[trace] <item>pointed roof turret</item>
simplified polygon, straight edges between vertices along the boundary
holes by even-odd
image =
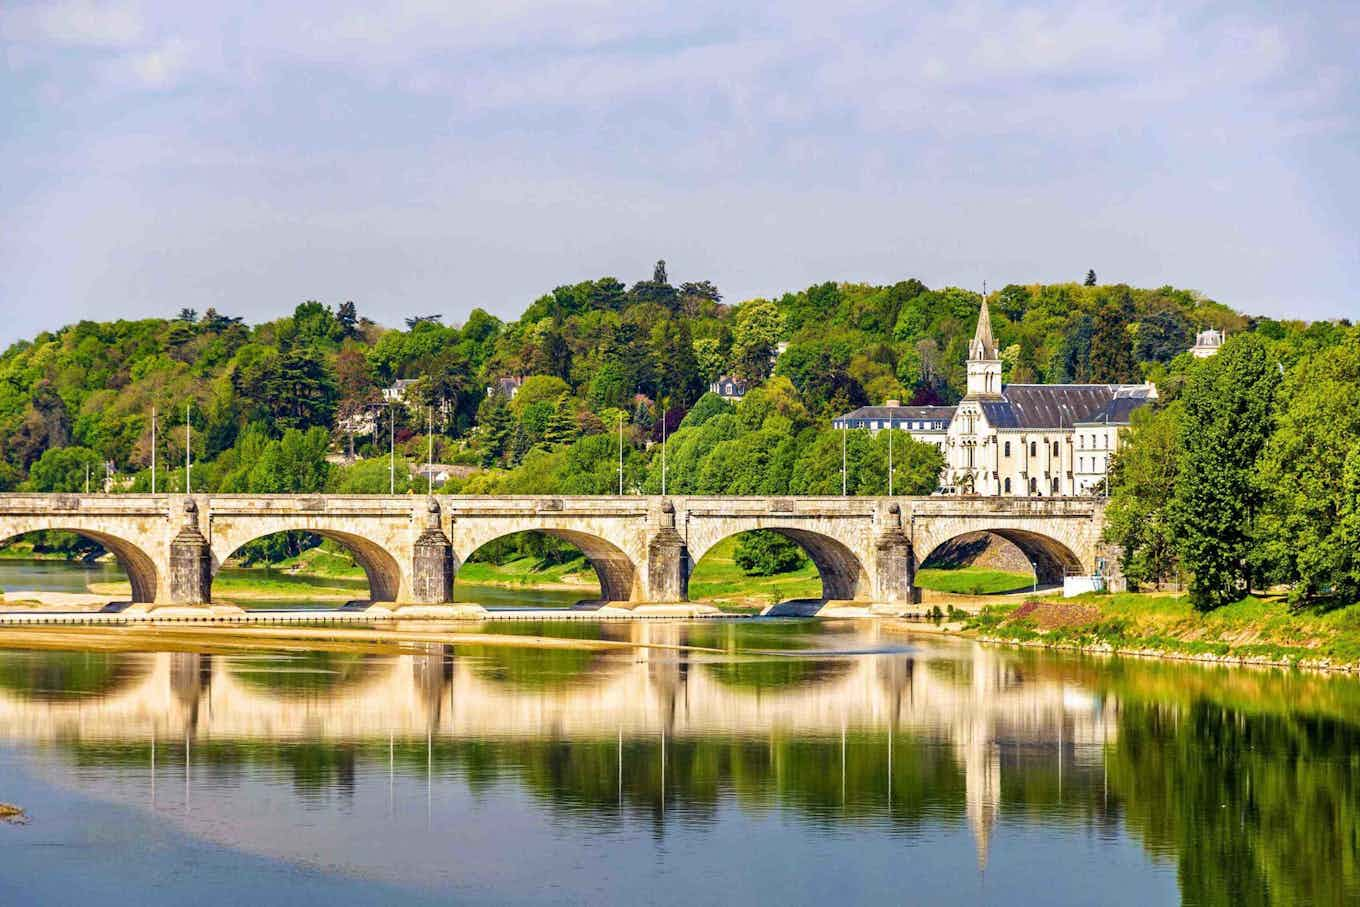
[[[984,296],[981,304],[980,313],[974,337],[969,346],[969,359],[975,361],[993,361],[998,358],[995,343],[992,332],[988,307]]]

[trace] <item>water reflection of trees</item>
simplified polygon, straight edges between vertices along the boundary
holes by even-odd
[[[113,694],[135,682],[144,674],[143,659],[138,656],[121,653],[99,652],[63,652],[35,651],[31,652],[8,652],[0,662],[0,686],[25,698],[37,701],[66,701]]]

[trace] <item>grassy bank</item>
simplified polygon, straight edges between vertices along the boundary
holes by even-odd
[[[820,578],[815,566],[809,562],[797,570],[768,576],[748,576],[736,565],[734,557],[739,537],[730,537],[711,548],[694,568],[689,581],[690,599],[715,605],[723,610],[748,612],[791,599],[820,597],[822,589]]]
[[[1360,669],[1360,604],[1341,606],[1318,605],[1295,609],[1278,596],[1251,596],[1205,615],[1194,610],[1185,596],[1127,593],[1112,595],[1089,595],[1068,599],[1031,599],[1018,606],[990,606],[965,624],[965,630],[985,639],[1075,649],[1161,655],[1169,657]]]
[[[456,578],[462,582],[511,588],[524,588],[533,587],[549,589],[580,590],[598,589],[598,580],[593,569],[583,556],[561,563],[549,563],[535,557],[528,556],[501,564],[474,561],[461,565]]]
[[[983,595],[1031,589],[1035,581],[1032,574],[1022,573],[975,567],[959,567],[955,568],[924,568],[917,571],[916,583],[919,587],[936,591],[972,595]]]

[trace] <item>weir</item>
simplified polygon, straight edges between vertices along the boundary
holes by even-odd
[[[61,530],[89,536],[113,553],[130,577],[134,609],[147,613],[162,609],[208,608],[212,602],[212,580],[230,556],[244,544],[279,531],[306,531],[331,539],[348,549],[367,574],[373,601],[390,609],[451,604],[460,565],[484,544],[517,532],[540,531],[576,544],[597,571],[605,604],[620,608],[688,602],[689,570],[716,544],[743,531],[773,530],[801,545],[818,568],[826,600],[862,603],[892,613],[920,601],[914,571],[938,546],[966,532],[993,531],[1018,545],[1029,557],[1041,582],[1061,582],[1064,574],[1110,573],[1118,564],[1101,546],[1105,501],[1096,498],[910,497],[458,496],[0,494],[0,541],[34,531]]]

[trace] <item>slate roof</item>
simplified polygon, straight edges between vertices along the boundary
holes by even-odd
[[[1150,400],[1147,387],[1127,385],[1025,385],[1013,384],[1003,386],[1001,398],[978,401],[989,424],[999,429],[1030,429],[1069,428],[1076,424],[1108,421],[1115,424],[1127,424],[1133,410]]]
[[[936,420],[951,421],[957,407],[921,405],[923,406],[864,406],[838,417],[836,421],[855,419],[888,420]]]

